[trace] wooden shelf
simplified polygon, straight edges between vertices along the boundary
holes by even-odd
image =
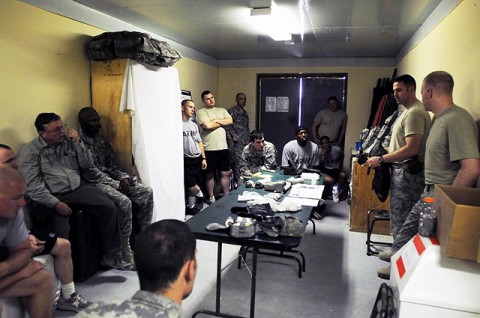
[[[350,231],[367,232],[367,212],[371,209],[390,209],[390,199],[389,196],[385,202],[381,202],[377,197],[371,186],[374,173],[374,169],[370,169],[368,174],[368,166],[359,165],[355,156],[352,160],[352,192],[350,218]],[[390,222],[378,222],[375,226],[373,233],[390,235]]]

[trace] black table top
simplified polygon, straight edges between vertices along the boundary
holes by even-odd
[[[229,235],[229,230],[211,231],[207,230],[206,226],[211,223],[218,223],[223,225],[228,217],[232,216],[234,220],[238,216],[230,211],[233,206],[243,207],[247,206],[245,202],[237,202],[238,196],[246,190],[259,192],[262,195],[270,192],[260,189],[246,188],[241,185],[238,189],[233,191],[210,206],[201,211],[186,222],[198,239],[237,245],[241,245],[262,248],[281,250],[289,249],[297,247],[301,241],[302,237],[292,237],[280,236],[276,238],[272,238],[265,234],[260,234],[250,238],[234,238]],[[311,215],[312,207],[302,206],[302,210],[295,212],[284,212],[290,214],[299,218],[302,222],[305,228]]]

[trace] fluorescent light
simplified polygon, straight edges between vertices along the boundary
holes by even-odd
[[[292,37],[291,33],[286,30],[285,25],[282,21],[283,19],[274,13],[277,11],[275,3],[272,0],[271,7],[253,8],[251,10],[251,18],[259,32],[269,35],[274,41],[290,41]]]
[[[269,35],[274,41],[290,41],[292,40],[292,36],[291,34],[286,32],[281,32],[282,31],[278,32],[270,32]]]
[[[254,16],[267,16],[272,15],[272,8],[270,7],[268,8],[252,8],[251,10],[251,14],[249,14],[253,17]]]

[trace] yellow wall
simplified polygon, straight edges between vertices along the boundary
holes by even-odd
[[[393,68],[387,67],[315,67],[289,68],[283,67],[281,68],[224,68],[220,69],[219,78],[219,95],[217,99],[217,104],[229,108],[235,104],[234,99],[236,93],[242,91],[247,95],[247,105],[246,109],[250,116],[250,126],[253,130],[255,126],[256,83],[256,74],[263,73],[348,73],[347,113],[349,117],[346,136],[345,147],[347,151],[352,147],[359,138],[360,132],[367,125],[370,112],[373,90],[378,78],[391,77],[393,72]],[[280,152],[284,145],[277,145]],[[326,101],[319,101],[319,103],[326,103]],[[313,124],[313,117],[311,121]]]
[[[0,78],[2,115],[0,119],[0,142],[10,144],[17,150],[24,143],[37,136],[32,122],[39,112],[52,111],[62,116],[69,126],[77,127],[76,114],[79,108],[90,104],[90,75],[89,62],[85,52],[85,45],[92,36],[102,33],[100,29],[60,16],[14,0],[4,0],[0,13],[0,64],[2,71]],[[255,125],[256,73],[348,73],[348,109],[349,120],[346,139],[346,148],[351,148],[368,120],[373,88],[378,77],[391,77],[392,68],[382,67],[238,68],[219,68],[183,57],[175,66],[179,71],[181,88],[190,90],[197,106],[201,108],[200,92],[207,89],[213,91],[217,99],[217,104],[229,108],[234,104],[234,95],[240,91],[246,92],[248,99],[247,110],[250,114],[252,129]],[[477,33],[480,28],[480,5],[474,0],[465,0],[407,56],[399,63],[399,74],[410,73],[420,82],[431,71],[441,69],[448,71],[454,76],[456,83],[454,93],[455,102],[469,110],[476,120],[480,118],[480,94],[477,89],[480,82],[478,62],[480,58],[480,38]]]
[[[421,100],[420,86],[424,77],[433,71],[442,70],[449,72],[453,77],[455,82],[454,93],[454,99],[455,103],[467,109],[476,121],[480,120],[480,38],[479,34],[480,28],[480,2],[475,0],[464,0],[421,42],[399,63],[399,74],[408,73],[415,77],[418,84],[417,95]]]
[[[37,135],[33,123],[39,112],[56,112],[71,127],[77,128],[77,113],[80,108],[90,105],[90,64],[84,47],[91,37],[103,33],[103,30],[60,16],[14,0],[3,0],[0,12],[0,88],[0,97],[2,112],[0,119],[0,143],[8,144],[16,150]],[[195,100],[199,100],[200,93],[206,89],[217,91],[218,68],[184,58],[174,65],[179,71],[181,89],[191,90]]]
[[[44,11],[17,1],[9,0],[2,2],[2,10],[0,10],[0,67],[1,71],[0,82],[2,115],[0,119],[0,142],[10,144],[16,151],[24,143],[32,139],[36,134],[33,123],[37,114],[41,112],[54,112],[62,116],[66,123],[71,126],[76,126],[76,109],[90,104],[89,75],[90,77],[89,63],[84,48],[89,36],[97,34],[98,30],[89,26]]]
[[[203,104],[200,96],[203,91],[208,90],[212,91],[216,97],[218,90],[218,68],[210,65],[186,58],[183,58],[173,66],[178,69],[180,84],[182,89],[190,90],[194,101],[197,108],[202,108]]]

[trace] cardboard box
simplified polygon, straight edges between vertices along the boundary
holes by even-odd
[[[434,204],[438,217],[436,235],[440,243],[442,253],[450,257],[475,261],[480,263],[480,189],[457,187],[443,185],[435,186],[434,197],[435,199]]]

